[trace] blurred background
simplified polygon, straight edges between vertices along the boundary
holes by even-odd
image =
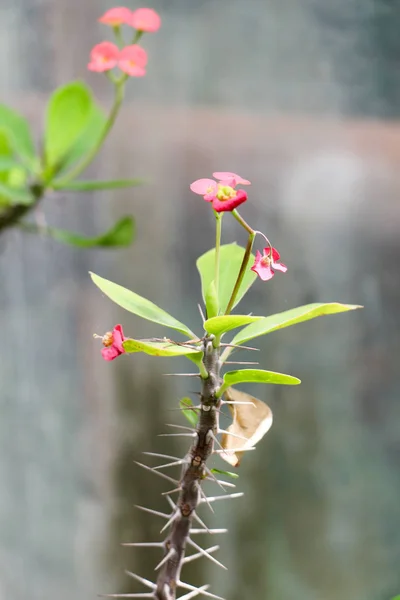
[[[162,14],[162,29],[142,41],[150,57],[147,78],[130,82],[127,100],[112,135],[85,178],[146,177],[150,184],[133,190],[48,198],[42,205],[48,224],[92,235],[107,229],[120,215],[132,213],[137,221],[135,245],[125,250],[80,250],[11,230],[0,238],[1,381],[0,438],[0,597],[11,600],[90,599],[101,593],[142,591],[123,571],[129,569],[151,579],[160,556],[156,550],[121,548],[121,541],[159,541],[160,520],[135,510],[134,503],[165,511],[164,482],[134,465],[144,450],[184,454],[187,444],[156,437],[169,422],[186,424],[176,408],[180,397],[198,389],[192,381],[164,377],[162,373],[191,371],[187,361],[133,355],[105,364],[93,333],[102,334],[121,321],[128,336],[168,336],[168,332],[120,310],[91,284],[88,269],[137,291],[201,332],[199,313],[200,287],[194,260],[213,245],[214,228],[211,210],[187,188],[190,182],[215,170],[231,170],[251,180],[250,201],[240,210],[247,220],[270,237],[290,269],[267,284],[256,282],[240,310],[265,315],[315,301],[335,301],[364,304],[364,311],[320,319],[277,332],[260,341],[260,367],[297,375],[304,382],[297,388],[242,387],[270,404],[276,418],[271,432],[240,465],[238,487],[246,496],[219,506],[215,515],[202,514],[210,525],[229,528],[217,557],[230,568],[226,574],[203,558],[184,569],[184,580],[197,584],[211,583],[213,592],[231,600],[250,598],[274,600],[388,600],[400,591],[400,411],[399,395],[400,305],[399,263],[400,259],[400,8],[398,2],[373,0],[154,0],[151,5]],[[89,82],[104,107],[111,105],[111,91],[106,78],[86,71],[90,48],[111,35],[96,19],[113,4],[107,0],[0,0],[1,100],[25,113],[40,140],[46,98],[55,87],[77,77]],[[224,241],[246,242],[243,232],[231,218],[224,218]]]

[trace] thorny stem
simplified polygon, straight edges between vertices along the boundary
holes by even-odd
[[[179,579],[185,553],[186,544],[190,541],[189,534],[193,518],[201,496],[201,482],[206,476],[206,470],[205,463],[213,451],[214,445],[214,438],[217,434],[220,400],[215,397],[220,384],[219,367],[219,348],[214,348],[212,336],[204,339],[204,350],[203,363],[208,375],[207,379],[202,379],[202,386],[200,403],[201,405],[195,440],[185,459],[179,486],[179,495],[176,505],[176,517],[172,522],[170,531],[164,543],[165,549],[164,559],[168,554],[170,556],[163,565],[157,579],[154,595],[157,600],[176,600],[176,586]]]

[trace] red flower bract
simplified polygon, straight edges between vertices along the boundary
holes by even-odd
[[[235,190],[237,184],[249,185],[250,182],[231,172],[216,172],[212,174],[220,181],[209,179],[200,179],[195,181],[190,185],[190,189],[195,193],[203,196],[204,200],[212,203],[213,209],[217,212],[231,211],[247,200],[247,193],[243,190]]]
[[[102,356],[105,360],[109,361],[113,360],[125,352],[122,343],[125,339],[122,327],[119,323],[114,327],[112,332],[108,332],[104,335],[102,339],[104,347],[101,351]]]
[[[267,247],[263,249],[263,255],[257,250],[254,265],[250,268],[264,281],[271,279],[274,275],[274,271],[278,270],[282,272],[287,272],[287,267],[283,264],[278,262],[280,258],[279,252],[274,248]]]
[[[148,8],[139,8],[132,13],[130,21],[130,25],[136,29],[140,31],[147,32],[155,32],[159,29],[161,25],[161,21],[160,17],[157,12],[152,9]]]
[[[146,73],[145,67],[147,63],[147,52],[140,46],[138,44],[127,46],[120,51],[118,59],[118,65],[120,69],[128,75],[137,77],[144,76]]]
[[[115,27],[125,24],[131,25],[132,15],[133,17],[133,12],[129,9],[125,7],[116,7],[109,9],[101,18],[100,16],[99,22]]]
[[[90,55],[91,61],[88,65],[88,69],[92,71],[99,72],[103,72],[111,69],[116,66],[119,55],[119,50],[117,46],[111,42],[105,41],[93,47]]]

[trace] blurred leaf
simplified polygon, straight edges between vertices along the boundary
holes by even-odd
[[[63,174],[77,162],[89,153],[96,145],[104,129],[107,119],[107,118],[103,110],[93,101],[88,121],[85,127],[62,160],[62,162],[58,167],[57,172],[62,172]]]
[[[218,311],[219,309],[218,304],[218,300],[214,278],[210,283],[205,294],[205,302],[207,317],[209,319],[218,315]]]
[[[211,472],[215,474],[225,475],[235,479],[239,479],[239,475],[235,473],[231,472],[229,472],[214,468],[213,469],[212,467]]]
[[[103,234],[92,238],[83,236],[71,231],[55,228],[47,227],[42,229],[35,225],[30,223],[24,223],[23,228],[29,232],[43,234],[48,236],[60,242],[84,248],[101,247],[112,247],[129,246],[133,239],[134,229],[134,224],[131,217],[125,217],[120,220],[108,231]]]
[[[13,151],[18,155],[29,165],[30,165],[35,157],[35,150],[28,122],[23,117],[13,110],[3,104],[0,104],[0,129],[4,129],[9,136]]]
[[[204,327],[207,332],[212,334],[219,335],[223,333],[227,332],[233,329],[258,321],[264,318],[259,316],[239,315],[222,315],[209,319],[204,323]]]
[[[45,155],[47,165],[56,166],[66,155],[88,124],[93,106],[92,96],[90,91],[83,83],[76,81],[57,88],[50,98],[47,108],[45,136]]]
[[[168,341],[158,342],[129,339],[126,339],[123,343],[124,350],[128,353],[143,352],[150,355],[164,357],[183,356],[189,354],[197,353],[199,351],[188,346],[178,345]]]
[[[0,181],[0,193],[1,197],[5,198],[11,205],[16,205],[20,204],[25,205],[29,205],[33,203],[35,199],[31,192],[26,189],[14,188]]]
[[[220,249],[220,263],[219,300],[219,309],[220,313],[224,313],[226,309],[239,273],[245,251],[242,247],[234,243],[226,245],[222,245]],[[214,272],[215,256],[215,247],[198,258],[197,263],[197,268],[200,274],[201,280],[203,301],[206,302],[206,295],[210,285],[215,276]],[[257,277],[255,273],[249,269],[245,274],[236,298],[234,306],[236,306],[251,286]],[[253,261],[255,257],[251,255]]]
[[[59,185],[55,179],[50,186],[56,190],[64,190],[82,192],[82,191],[105,190],[121,188],[125,188],[142,185],[143,180],[139,179],[125,179],[123,180],[97,181],[75,181],[63,184],[62,181]]]
[[[20,162],[19,164],[12,156],[0,155],[0,171],[9,171],[11,168],[20,166]]]
[[[222,395],[228,387],[242,383],[262,383],[269,384],[292,385],[297,385],[301,383],[300,379],[289,375],[268,371],[256,369],[244,369],[242,370],[238,370],[226,372],[223,377],[223,383],[218,392],[218,398]]]
[[[196,427],[198,422],[198,416],[197,411],[192,407],[194,406],[192,401],[189,397],[185,397],[180,400],[180,406],[182,413],[193,427]]]
[[[240,345],[256,337],[270,333],[270,332],[303,322],[320,316],[338,313],[356,309],[362,307],[358,305],[351,305],[336,303],[313,303],[266,317],[242,329],[233,339],[231,343]]]
[[[132,291],[90,272],[91,277],[96,286],[106,295],[117,304],[128,311],[133,313],[140,317],[176,330],[190,338],[196,337],[192,331],[187,326],[176,319],[150,301],[140,296]]]

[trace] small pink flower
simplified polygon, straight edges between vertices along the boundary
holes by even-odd
[[[136,29],[143,32],[155,32],[159,29],[161,25],[161,21],[160,17],[157,12],[152,9],[148,8],[139,8],[132,13],[130,21],[130,25]]]
[[[274,248],[267,247],[263,249],[263,255],[257,250],[254,264],[251,268],[252,271],[256,272],[263,281],[266,281],[270,279],[274,276],[274,271],[278,270],[282,272],[287,272],[287,267],[283,264],[278,262],[280,258],[279,252]]]
[[[127,24],[130,25],[132,20],[133,12],[129,9],[125,7],[115,7],[108,10],[101,18],[100,16],[99,22],[115,27],[117,27],[123,24]]]
[[[203,196],[204,200],[212,203],[213,209],[217,212],[231,211],[247,200],[247,193],[243,190],[239,190],[233,189],[239,184],[249,185],[250,182],[233,173],[227,172],[217,172],[213,174],[219,181],[211,179],[201,179],[197,180],[190,185],[190,189],[195,193]]]
[[[130,76],[140,77],[145,75],[146,73],[145,67],[147,63],[147,52],[140,46],[138,44],[127,46],[121,50],[118,60],[118,66],[122,71]]]
[[[105,360],[109,361],[113,360],[122,354],[125,353],[125,349],[123,348],[122,343],[125,339],[122,327],[119,323],[114,328],[112,332],[107,332],[102,338],[102,340],[104,347],[101,351],[102,356]]]
[[[119,50],[117,46],[111,42],[105,41],[93,47],[90,55],[91,61],[88,65],[88,69],[92,71],[98,72],[102,72],[110,70],[116,66],[119,55]]]

